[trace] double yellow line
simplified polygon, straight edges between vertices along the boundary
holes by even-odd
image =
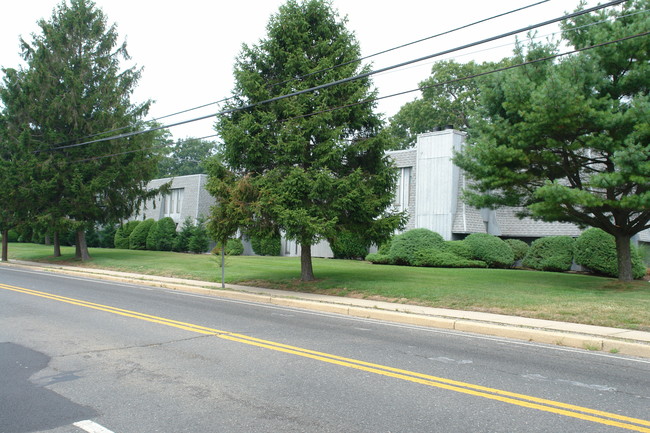
[[[630,417],[516,393],[448,379],[372,363],[256,338],[249,336],[151,315],[43,292],[0,283],[0,289],[12,291],[118,315],[168,326],[205,335],[210,335],[227,340],[276,351],[389,377],[438,388],[528,408],[639,432],[650,433],[650,421]]]

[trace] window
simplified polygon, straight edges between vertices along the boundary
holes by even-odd
[[[182,188],[177,188],[175,189],[171,189],[170,193],[163,198],[163,212],[165,217],[171,217],[174,219],[180,219],[184,189]]]
[[[396,191],[395,204],[395,208],[400,211],[408,210],[409,202],[410,189],[411,173],[411,167],[404,167],[400,168]]]

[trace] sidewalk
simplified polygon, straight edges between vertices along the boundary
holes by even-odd
[[[518,317],[487,313],[462,311],[352,298],[294,292],[227,284],[225,290],[217,283],[104,270],[28,262],[13,260],[3,266],[19,267],[113,281],[153,286],[220,297],[335,313],[357,317],[467,332],[570,347],[650,358],[650,332],[646,332]]]

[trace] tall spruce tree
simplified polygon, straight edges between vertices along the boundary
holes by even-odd
[[[477,207],[506,205],[523,206],[527,213],[542,220],[571,222],[583,226],[598,227],[615,237],[618,254],[619,280],[631,280],[630,240],[633,235],[650,227],[650,53],[647,35],[584,51],[556,62],[537,63],[494,76],[482,87],[480,120],[472,131],[473,141],[455,161],[476,181],[468,194],[469,202]],[[563,23],[563,37],[567,43],[582,48],[617,40],[645,32],[650,28],[649,0],[625,2],[622,7],[580,16]],[[554,52],[557,47],[532,43],[516,52],[516,63],[542,57]]]
[[[392,201],[396,175],[384,153],[389,141],[381,132],[382,122],[371,103],[358,103],[375,96],[371,81],[366,78],[259,105],[262,101],[356,75],[367,70],[354,60],[361,56],[358,42],[326,0],[294,1],[290,0],[269,21],[266,37],[253,46],[244,45],[234,69],[236,83],[230,108],[251,105],[248,109],[234,111],[219,118],[216,127],[222,139],[221,158],[240,181],[247,182],[246,193],[255,197],[249,205],[252,215],[248,229],[263,227],[280,230],[288,239],[296,240],[301,246],[301,280],[314,280],[310,248],[321,239],[333,239],[341,227],[359,233],[372,240],[379,241],[388,236],[402,223],[402,215],[386,212]],[[216,175],[228,171],[218,169]],[[234,192],[238,188],[223,188]],[[217,197],[218,201],[228,197]]]
[[[29,121],[14,125],[18,133],[29,133],[40,171],[39,184],[44,191],[34,205],[36,213],[55,224],[62,219],[76,230],[77,255],[84,260],[89,258],[84,232],[93,225],[114,222],[133,214],[144,199],[155,192],[146,192],[146,183],[155,176],[160,152],[155,145],[161,134],[146,134],[80,146],[67,145],[98,138],[97,134],[118,130],[122,133],[144,128],[143,117],[147,114],[151,101],[134,105],[130,99],[141,75],[141,70],[134,66],[122,70],[121,62],[130,59],[125,43],[119,44],[116,24],[109,25],[103,12],[91,0],[65,0],[54,9],[50,20],[39,20],[40,34],[34,34],[31,42],[22,40],[22,55],[28,66],[20,71],[6,70],[10,74],[19,74],[27,102],[21,109]]]

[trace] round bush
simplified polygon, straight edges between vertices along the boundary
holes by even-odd
[[[129,237],[133,230],[139,225],[140,221],[134,220],[122,225],[117,229],[115,234],[114,241],[115,248],[124,249],[129,249]]]
[[[591,228],[584,231],[576,240],[574,250],[575,262],[597,273],[612,277],[618,277],[618,263],[616,247],[616,243],[614,237],[600,229],[596,228]],[[646,273],[646,268],[636,248],[632,246],[631,248],[632,270],[633,278],[638,279],[642,278]]]
[[[400,265],[411,265],[416,258],[418,253],[425,250],[438,250],[443,248],[444,240],[439,234],[427,229],[421,228],[410,230],[394,237],[388,254],[392,263]]]
[[[356,233],[345,231],[339,233],[336,238],[328,240],[335,259],[362,259],[367,255],[370,244],[364,237]]]
[[[422,250],[417,252],[416,257],[412,263],[414,266],[431,267],[466,268],[484,268],[488,266],[485,262],[477,260],[466,259],[450,252],[431,249],[429,250]]]
[[[491,268],[504,268],[511,267],[514,263],[514,254],[508,245],[501,239],[492,235],[484,233],[476,233],[468,235],[464,241],[469,245],[472,251],[472,259],[479,260],[485,262]]]
[[[135,227],[129,236],[129,248],[133,250],[146,250],[146,240],[150,229],[154,224],[154,219],[148,219],[143,221]]]
[[[549,271],[562,272],[570,270],[573,260],[573,255],[574,239],[568,236],[551,236],[537,239],[533,241],[527,253],[522,262],[523,266],[542,271]]]
[[[515,261],[522,260],[526,255],[528,251],[529,247],[527,243],[521,240],[517,239],[505,239],[504,242],[506,242],[513,252]]]

